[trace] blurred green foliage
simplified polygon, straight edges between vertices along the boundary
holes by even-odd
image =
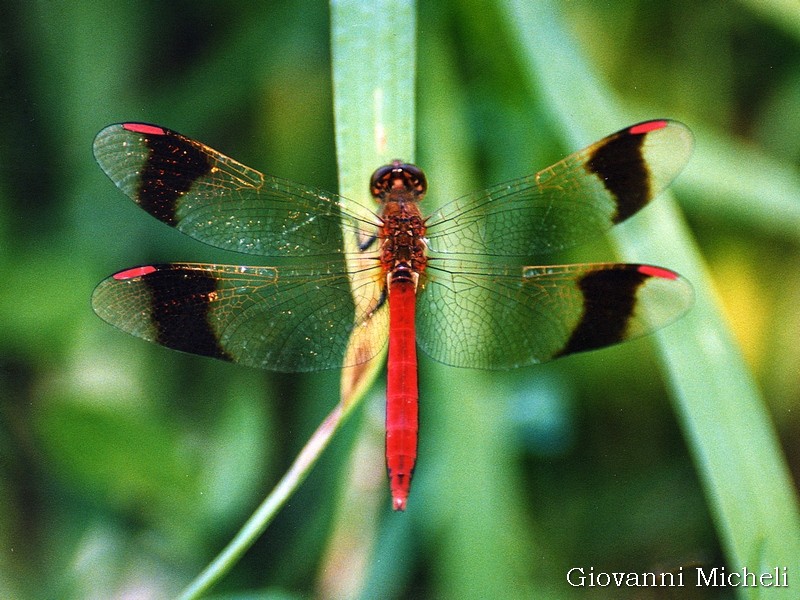
[[[91,157],[91,139],[105,124],[125,120],[149,121],[181,131],[268,173],[331,190],[336,190],[327,5],[321,2],[179,2],[169,3],[5,2],[0,30],[0,158],[0,323],[0,598],[167,598],[185,585],[232,536],[338,398],[338,373],[279,377],[168,351],[122,335],[93,316],[88,302],[94,283],[118,269],[155,260],[242,260],[186,239],[137,210],[104,176]],[[408,514],[391,514],[381,462],[380,385],[268,531],[216,591],[234,597],[299,598],[362,587],[366,598],[477,597],[620,598],[618,590],[569,588],[564,577],[571,566],[594,566],[596,571],[676,569],[689,563],[724,564],[703,494],[647,339],[513,373],[458,372],[463,386],[487,398],[469,403],[440,383],[443,367],[422,359],[422,452]],[[679,117],[700,135],[694,162],[676,186],[736,335],[767,399],[795,480],[800,472],[798,397],[800,390],[800,315],[794,303],[800,292],[800,135],[796,108],[800,103],[800,13],[782,12],[780,2],[563,2],[562,18],[604,81],[642,117]],[[416,160],[428,170],[433,196],[441,200],[546,166],[570,151],[557,143],[557,125],[529,87],[493,3],[462,1],[423,3],[419,10],[419,135],[436,106],[450,102],[466,115],[449,138],[421,146]],[[373,539],[345,526],[349,489],[357,489],[374,506]],[[438,155],[464,157],[479,167],[445,189],[437,184]],[[608,260],[609,250],[580,250],[580,260]],[[633,589],[630,598],[674,598]],[[442,60],[456,78],[442,81]]]

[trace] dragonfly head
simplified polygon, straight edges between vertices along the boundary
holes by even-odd
[[[397,192],[411,194],[416,201],[421,200],[427,190],[427,183],[425,173],[418,167],[409,163],[404,163],[399,160],[394,160],[391,164],[380,167],[372,174],[370,185],[370,192],[375,199],[380,201],[386,198],[389,194]]]

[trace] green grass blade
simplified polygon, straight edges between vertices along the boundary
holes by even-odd
[[[358,200],[368,206],[373,202],[368,193],[368,182],[374,169],[397,158],[413,162],[415,137],[416,18],[414,2],[409,0],[331,0],[331,17],[334,108],[334,125],[339,176],[339,192],[343,197]],[[362,484],[376,463],[382,463],[383,443],[368,417],[351,455],[350,474],[339,495],[332,533],[324,557],[317,592],[320,597],[356,597],[363,591],[368,574],[364,557],[369,555],[374,545],[378,521],[375,516],[389,507],[379,502],[386,497],[387,484],[378,487]],[[384,364],[385,350],[366,364],[344,369],[341,380],[341,401],[345,416],[359,403],[380,373]],[[354,330],[348,351],[355,353],[371,334],[369,326]],[[348,240],[351,251],[356,252],[355,241]],[[351,565],[345,573],[339,567],[344,563]]]
[[[413,160],[415,133],[415,21],[414,2],[407,0],[386,0],[375,2],[356,0],[332,0],[331,5],[335,134],[341,193],[345,197],[371,201],[368,196],[368,178],[376,168],[394,158]]]
[[[672,387],[675,404],[697,464],[726,554],[730,569],[747,568],[758,573],[780,566],[787,566],[790,572],[800,567],[800,521],[795,493],[764,403],[722,317],[703,260],[673,201],[662,197],[633,221],[620,228],[615,238],[620,254],[627,259],[657,263],[678,270],[693,283],[698,301],[688,316],[656,336],[663,359],[663,367]],[[577,148],[620,127],[642,119],[645,115],[631,117],[592,71],[560,22],[555,3],[547,1],[511,0],[500,3],[532,84],[541,92],[568,146]],[[769,588],[758,588],[766,596]]]
[[[376,167],[397,156],[413,160],[414,120],[414,10],[412,2],[367,2],[347,0],[331,2],[333,72],[337,151],[340,177],[340,194],[364,200],[370,175]],[[306,477],[335,432],[378,374],[382,362],[379,356],[364,368],[358,367],[344,370],[342,380],[343,400],[330,414],[311,437],[289,470],[231,542],[180,596],[185,599],[196,598],[212,587],[231,568],[262,533],[286,501]],[[358,337],[354,336],[354,344],[358,345]]]
[[[374,2],[355,0],[332,0],[331,5],[331,19],[335,134],[339,175],[340,194],[346,198],[358,199],[369,206],[368,179],[377,167],[394,159],[413,160],[415,127],[414,93],[415,73],[415,4],[408,0],[385,0]],[[363,394],[376,377],[383,362],[383,356],[378,356],[365,366],[344,370],[342,378],[342,399],[347,411]],[[351,350],[355,352],[360,342],[359,329],[351,340]]]

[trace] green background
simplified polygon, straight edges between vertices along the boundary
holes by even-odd
[[[88,301],[95,283],[125,266],[172,260],[233,262],[241,259],[182,238],[135,207],[104,176],[91,157],[91,139],[105,124],[128,120],[155,122],[187,134],[267,173],[336,191],[327,4],[320,2],[180,2],[168,3],[4,2],[0,36],[0,275],[0,597],[16,598],[168,597],[181,588],[219,551],[276,481],[338,398],[339,374],[272,375],[171,352],[126,336],[94,317]],[[391,513],[382,461],[382,393],[380,381],[274,524],[215,591],[233,597],[325,597],[360,588],[368,598],[516,597],[672,598],[655,590],[572,589],[565,572],[576,565],[601,571],[652,571],[726,564],[712,518],[649,339],[512,373],[456,372],[464,393],[437,384],[446,367],[421,359],[422,428],[421,455],[407,514]],[[798,392],[800,181],[795,165],[800,157],[800,9],[774,2],[594,2],[560,2],[560,17],[601,80],[622,99],[636,120],[668,116],[686,122],[699,137],[694,160],[674,186],[749,367],[761,388],[795,478],[800,467]],[[526,78],[506,24],[493,2],[423,2],[418,14],[418,135],[435,107],[451,103],[464,124],[455,137],[422,143],[415,160],[432,175],[443,156],[467,156],[463,179],[452,189],[430,188],[437,201],[537,170],[578,148],[562,146],[556,120]],[[611,250],[600,244],[569,254],[577,260],[613,260]],[[733,597],[724,589],[696,597]],[[630,123],[609,123],[607,134]]]

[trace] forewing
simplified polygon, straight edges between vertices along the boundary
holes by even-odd
[[[363,240],[374,236],[377,218],[372,212],[354,202],[348,202],[348,211],[343,208],[340,197],[258,172],[198,142],[165,128],[138,123],[114,124],[102,130],[95,139],[94,152],[97,162],[116,185],[147,212],[163,222],[196,239],[219,248],[264,256],[319,256],[343,253],[342,232]]]
[[[507,182],[466,196],[448,204],[427,219],[429,246],[434,253],[455,253],[503,256],[531,256],[560,250],[585,241],[633,215],[667,187],[687,163],[693,147],[693,136],[686,126],[676,121],[660,120],[641,123],[618,132],[536,174]]]
[[[378,353],[387,341],[387,311],[383,310],[381,285],[372,269],[353,275],[353,288],[365,305],[371,303],[372,309],[365,312],[356,309],[348,275],[340,272],[339,265],[321,265],[312,269],[291,269],[182,263],[130,268],[102,281],[94,291],[92,302],[95,312],[107,322],[135,336],[174,349],[274,371],[288,372],[315,371],[345,366],[343,358],[352,329],[373,318],[375,335],[351,364],[365,361]]]
[[[565,355],[604,347],[647,334],[677,319],[690,307],[693,297],[691,285],[677,274],[664,268],[634,264],[592,264],[494,269],[476,263],[444,261],[447,270],[430,267],[417,304],[417,338],[419,346],[434,359],[453,366],[488,369],[506,369],[543,362]]]

